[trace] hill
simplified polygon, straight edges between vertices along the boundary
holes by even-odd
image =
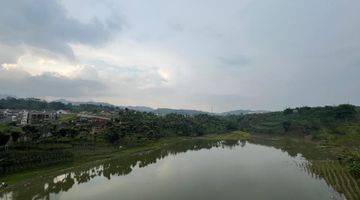
[[[207,114],[211,114],[203,111],[194,110],[182,109],[175,109],[163,108],[159,108],[152,111],[152,112],[159,115],[176,114],[187,115],[194,116],[192,115]]]
[[[212,113],[198,110],[186,109],[181,109],[159,108],[155,109],[150,107],[144,106],[130,106],[116,105],[104,102],[88,101],[71,101],[64,99],[60,99],[49,102],[41,99],[35,98],[21,98],[13,97],[6,95],[0,95],[0,109],[4,108],[11,109],[18,109],[41,110],[54,110],[63,109],[75,111],[94,111],[124,109],[126,108],[132,110],[143,112],[150,112],[159,115],[175,114],[190,115],[190,116],[202,114],[218,115],[222,116],[233,115],[242,115],[258,113],[264,113],[268,111],[258,110],[255,111],[251,110],[237,110],[219,113]]]
[[[239,109],[241,110],[236,110],[230,111],[219,113],[219,115],[242,115],[249,114],[264,113],[268,112],[270,111],[262,110],[243,110]]]
[[[315,138],[325,138],[331,136],[335,136],[351,134],[356,134],[360,135],[360,115],[359,108],[353,105],[344,104],[337,106],[309,107],[289,108],[281,112],[275,112],[263,113],[244,115],[240,121],[240,127],[245,130],[255,133],[282,134],[292,134],[309,135]]]
[[[151,112],[155,109],[149,107],[143,106],[118,106],[108,103],[104,102],[88,101],[83,102],[77,101],[71,101],[64,99],[60,99],[58,100],[53,101],[56,102],[60,102],[64,104],[80,105],[92,105],[99,106],[116,107],[122,109],[128,108],[129,109],[144,112]]]

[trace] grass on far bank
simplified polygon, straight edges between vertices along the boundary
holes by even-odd
[[[251,137],[249,133],[241,131],[232,131],[232,132],[221,134],[213,135],[209,135],[204,137],[205,139],[218,140],[243,140],[250,139],[250,137]]]

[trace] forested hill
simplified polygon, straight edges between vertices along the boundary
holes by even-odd
[[[190,115],[192,116],[202,114],[214,114],[197,110],[179,109],[160,108],[154,109],[150,107],[142,106],[116,106],[108,103],[88,101],[89,102],[77,102],[69,101],[62,99],[50,102],[35,98],[26,98],[6,97],[2,97],[0,100],[0,109],[17,109],[40,110],[69,110],[74,112],[83,111],[91,112],[106,111],[113,111],[127,108],[128,109],[143,112],[148,112],[160,115],[175,114]]]
[[[66,104],[70,104],[78,106],[79,105],[93,105],[98,106],[115,107],[122,109],[128,108],[129,109],[144,112],[152,112],[154,109],[150,107],[144,106],[118,106],[108,103],[104,102],[88,101],[83,102],[79,101],[69,101],[64,99],[60,99],[58,100],[53,101],[56,102],[60,102]]]
[[[249,114],[264,113],[268,112],[270,111],[262,110],[232,110],[234,111],[230,111],[219,113],[219,115],[224,115],[222,116],[231,115],[242,115]]]
[[[316,138],[323,138],[331,135],[335,136],[338,135],[355,134],[360,135],[360,108],[353,105],[345,104],[344,105],[319,107],[302,107],[293,109],[289,108],[281,112],[276,112],[256,114],[244,115],[241,120],[239,126],[244,130],[254,133],[283,134],[295,134],[310,135]]]
[[[32,98],[22,98],[6,97],[8,98],[4,98],[0,99],[0,109],[18,109],[39,110],[70,110],[75,112],[78,111],[86,111],[90,112],[115,110],[116,108],[117,107],[111,106],[102,105],[86,104],[78,104],[80,105],[67,104],[60,102],[48,102],[40,99]]]
[[[157,109],[153,110],[152,112],[156,114],[162,115],[173,114],[192,115],[207,114],[211,114],[211,113],[195,110],[179,109],[160,108]]]
[[[330,134],[331,135],[360,134],[360,108],[349,104],[343,104],[345,105],[318,107],[309,107],[289,108],[281,112],[272,112],[248,114],[240,115],[232,119],[236,121],[236,126],[241,129],[253,133],[284,134],[296,134],[311,135],[317,138],[326,137]],[[75,112],[85,111],[89,112],[110,111],[116,111],[125,108],[111,105],[95,104],[76,104],[57,102],[49,102],[34,98],[20,98],[8,97],[6,98],[0,98],[0,109],[18,109],[41,110],[69,110]],[[160,115],[165,115],[174,113],[184,115],[213,114],[195,110],[171,109],[162,108],[158,109],[152,109],[150,112]],[[232,118],[230,112],[227,118]]]
[[[271,135],[275,137],[282,135],[289,139],[295,136],[309,139],[316,144],[323,150],[337,157],[342,163],[346,165],[350,172],[360,178],[360,108],[352,105],[344,104],[345,105],[318,107],[303,107],[292,109],[290,108],[286,109],[282,112],[277,112],[243,115],[239,121],[239,128],[254,135],[258,133]]]
[[[148,112],[160,115],[174,114],[191,115],[208,114],[212,114],[205,112],[196,110],[178,109],[161,108],[155,109],[149,107],[141,106],[116,106],[111,104],[100,102],[75,102],[63,100],[59,100],[50,102],[43,100],[35,98],[23,98],[7,97],[5,98],[0,98],[0,109],[17,109],[40,110],[69,110],[74,112],[85,111],[90,112],[109,111],[113,111],[128,108],[128,109],[143,112]]]

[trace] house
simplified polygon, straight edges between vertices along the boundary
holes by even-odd
[[[60,110],[56,111],[56,114],[60,115],[65,114],[69,114],[69,111],[63,110]]]
[[[29,111],[28,113],[28,111],[24,111],[20,122],[21,125],[25,125],[28,124]]]
[[[54,120],[57,118],[57,115],[53,113],[47,112],[36,112],[32,111],[34,112],[29,112],[29,123],[32,124],[40,123]]]
[[[21,125],[32,124],[37,124],[45,122],[53,121],[57,119],[58,117],[59,116],[55,113],[49,112],[42,111],[44,112],[34,111],[24,111],[23,114],[21,121]]]
[[[11,122],[17,122],[18,120],[18,116],[13,115],[12,117],[11,115]]]
[[[3,109],[1,110],[0,111],[0,121],[3,122],[18,122],[18,120],[20,120],[22,115],[22,111],[20,110]]]

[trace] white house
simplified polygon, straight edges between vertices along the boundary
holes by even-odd
[[[57,113],[55,114],[60,114],[58,115],[63,114],[69,114],[69,112],[65,110],[59,110],[55,112]]]

